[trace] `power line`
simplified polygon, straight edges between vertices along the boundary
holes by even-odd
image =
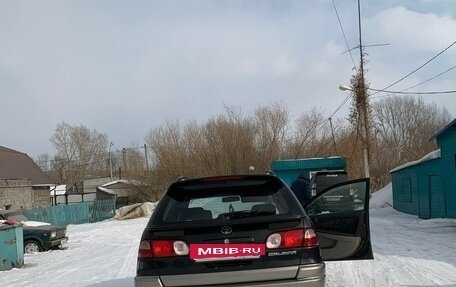
[[[373,95],[377,93],[384,92],[384,93],[393,94],[415,95],[430,95],[447,94],[451,94],[456,93],[456,90],[438,91],[420,92],[409,92],[399,91],[381,90],[369,88],[369,90],[377,91]]]
[[[345,41],[350,57],[353,64],[354,68],[356,68],[356,65],[352,54],[351,51],[348,41],[346,37],[346,35],[342,24],[339,15],[336,5],[334,0],[332,0],[333,7],[337,17],[339,25],[343,35],[343,37]]]
[[[323,127],[324,127],[327,122],[329,122],[329,119],[333,117],[348,101],[351,97],[351,95],[348,95],[335,110],[328,118],[321,122],[318,126],[314,128],[315,132],[315,134],[318,134]]]
[[[331,118],[346,104],[351,97],[351,94],[349,94],[336,109],[329,117],[330,118]]]
[[[380,92],[383,92],[389,88],[401,82],[431,62],[446,51],[456,44],[456,41],[454,41],[454,42],[441,51],[436,55],[426,62],[414,70],[398,80],[384,88],[371,95],[371,96]]]
[[[350,48],[344,29],[338,12],[337,7],[334,0],[332,0],[333,7],[336,14],[341,31],[347,47],[347,51],[349,54],[354,67],[356,69],[356,65],[353,56],[351,52],[354,48],[352,49]],[[346,104],[351,97],[350,93],[328,118],[328,119],[322,122],[316,133],[318,133],[320,130],[326,123],[331,118]],[[356,47],[359,48],[359,47],[360,46]]]
[[[409,90],[424,84],[435,79],[452,70],[456,68],[456,65],[440,73],[435,76],[432,77],[417,84],[407,88],[401,91],[402,92]]]

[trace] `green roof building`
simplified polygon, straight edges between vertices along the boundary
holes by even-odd
[[[419,160],[400,166],[390,171],[392,179],[393,191],[393,207],[397,210],[406,213],[418,216],[423,219],[436,218],[456,218],[456,119],[455,119],[433,136],[430,140],[436,140],[439,149],[430,153]]]

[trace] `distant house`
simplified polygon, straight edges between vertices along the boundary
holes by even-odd
[[[54,185],[51,180],[34,162],[27,154],[15,150],[0,146],[0,209],[16,209],[40,207],[50,205],[50,197],[49,190],[50,186]]]
[[[79,203],[82,202],[93,201],[96,199],[96,195],[97,187],[112,181],[111,177],[101,177],[103,178],[87,179],[82,180],[82,188],[74,186],[63,185],[56,186],[51,188],[50,194],[54,205],[63,204]]]
[[[393,206],[396,210],[418,216],[423,219],[434,218],[456,218],[456,119],[455,119],[433,136],[430,140],[436,140],[440,149],[432,152],[418,160],[398,167],[390,171],[392,179],[393,191]]]
[[[96,199],[99,200],[114,199],[116,203],[116,208],[135,203],[137,202],[134,199],[133,193],[138,190],[139,186],[135,183],[131,181],[121,179],[106,183],[101,186],[97,187],[96,194]]]
[[[101,178],[87,179],[83,180],[82,185],[83,192],[87,194],[95,194],[97,190],[97,187],[101,186],[108,183],[118,180],[118,178],[102,177]]]

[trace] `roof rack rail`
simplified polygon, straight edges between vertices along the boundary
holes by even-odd
[[[189,177],[185,176],[179,176],[176,180],[176,182],[180,182],[190,179]]]

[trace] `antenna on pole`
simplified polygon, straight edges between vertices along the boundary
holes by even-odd
[[[382,44],[375,44],[367,45],[363,45],[364,48],[371,47],[388,46],[392,44],[388,43],[384,43]],[[358,45],[345,51],[340,54],[346,54],[344,53],[351,52],[353,50],[360,48],[360,46]]]

